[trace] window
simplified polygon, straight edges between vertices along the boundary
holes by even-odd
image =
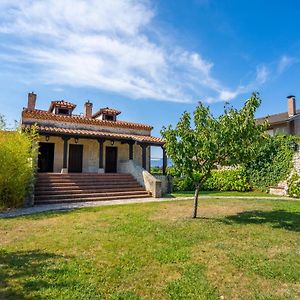
[[[69,109],[62,108],[58,108],[57,113],[58,114],[67,115],[71,114],[70,113]]]
[[[110,115],[104,115],[104,120],[114,121],[114,116]]]

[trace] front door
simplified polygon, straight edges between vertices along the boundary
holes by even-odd
[[[39,143],[39,147],[38,164],[38,172],[53,172],[54,154],[54,143],[41,143],[43,142]]]
[[[116,173],[117,171],[117,147],[106,147],[106,153],[105,168],[105,172],[108,173]]]
[[[83,145],[71,144],[69,146],[69,159],[68,172],[73,173],[81,173],[82,171],[83,150]]]

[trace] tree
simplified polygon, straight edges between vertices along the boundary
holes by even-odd
[[[178,176],[183,176],[189,178],[193,183],[195,190],[193,219],[197,217],[198,201],[199,193],[201,186],[210,174],[213,169],[220,165],[240,165],[255,156],[255,150],[266,128],[266,124],[258,125],[255,122],[254,115],[261,102],[258,93],[253,93],[251,97],[245,102],[244,107],[239,110],[225,106],[223,115],[215,118],[211,113],[209,107],[205,107],[201,101],[194,112],[192,125],[191,117],[188,112],[184,112],[180,120],[174,129],[172,126],[164,127],[161,132],[166,142],[165,147],[167,155],[173,162],[175,171]]]

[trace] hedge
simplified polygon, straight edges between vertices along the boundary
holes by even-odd
[[[251,186],[249,182],[249,178],[248,178],[244,169],[242,168],[236,168],[238,169],[218,170],[214,170],[211,175],[206,181],[203,186],[202,190],[207,190],[228,191],[242,191],[242,192],[251,190]]]
[[[242,168],[236,168],[238,169],[218,170],[213,170],[209,178],[206,180],[201,189],[204,190],[233,191],[247,191],[251,190],[251,186],[248,178],[244,169]],[[193,182],[185,178],[173,177],[173,185],[174,191],[189,191],[194,190]]]

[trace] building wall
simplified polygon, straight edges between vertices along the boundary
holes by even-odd
[[[83,145],[83,172],[98,172],[99,164],[99,144],[97,140],[89,139],[79,139],[77,145]],[[56,137],[50,136],[48,143],[55,143],[54,152],[54,172],[61,172],[63,165],[63,145],[64,143],[61,137]],[[118,147],[117,169],[121,161],[127,161],[129,158],[129,148],[128,144],[121,144],[121,142],[114,142],[112,146],[112,141],[105,141],[103,147],[104,145],[104,153],[103,157],[104,167],[105,169],[105,159],[106,147]],[[133,159],[138,165],[142,165],[142,150],[140,146],[134,143],[133,150]],[[149,170],[150,164],[150,146],[147,149],[147,170]],[[75,144],[74,137],[68,140],[68,145]],[[44,142],[47,143],[45,136],[40,136],[40,142]]]
[[[300,119],[297,119],[293,122],[296,122],[294,123],[295,125],[295,134],[300,134]]]
[[[277,125],[273,126],[273,128],[268,130],[268,133],[272,136],[279,133],[288,134],[289,134],[289,129],[287,125],[278,125],[276,126]]]

